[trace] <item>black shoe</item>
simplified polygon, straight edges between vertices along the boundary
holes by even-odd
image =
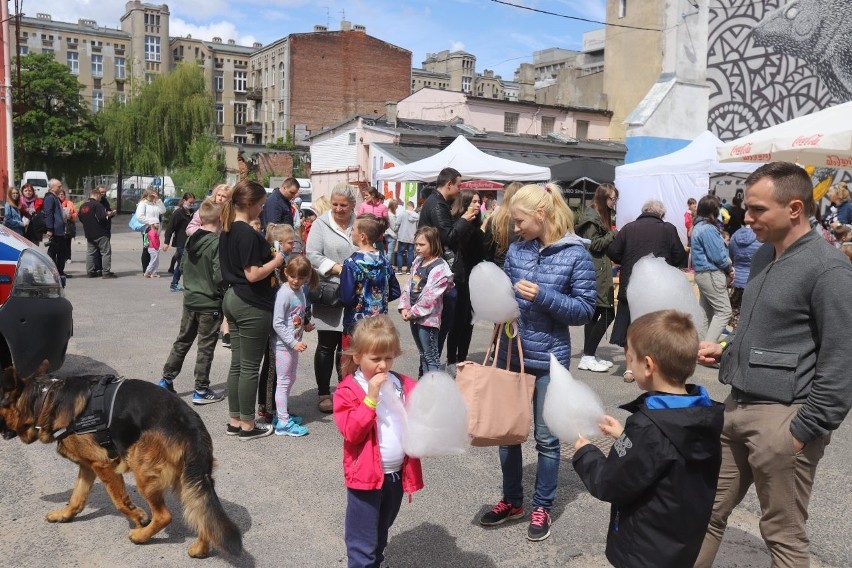
[[[240,434],[241,430],[239,426],[232,426],[231,424],[227,424],[226,429],[226,435],[231,436],[236,436]]]
[[[252,430],[245,430],[241,429],[239,433],[239,441],[247,441],[268,436],[272,434],[274,430],[273,426],[270,424],[256,424]]]
[[[536,506],[531,513],[531,518],[528,530],[527,539],[531,541],[542,541],[550,536],[551,518],[548,510],[541,506]]]
[[[524,507],[521,505],[516,507],[501,499],[491,510],[483,515],[479,521],[482,526],[492,526],[501,524],[508,520],[518,519],[524,517]]]
[[[96,271],[94,272],[88,272],[87,274],[88,278],[96,278],[99,276],[97,272]]]
[[[108,272],[104,272],[102,278],[105,279],[112,279],[117,278],[116,274],[110,271],[106,271]]]
[[[222,335],[222,346],[229,349],[231,348],[230,333],[226,333]]]
[[[167,270],[167,273],[170,274],[174,274],[174,270],[170,268],[170,269]]]
[[[99,270],[95,271],[97,272],[97,276],[101,277],[102,275],[103,277],[103,271],[99,269]]]
[[[74,277],[72,276],[74,275],[69,274],[63,274],[62,276],[69,279]]]

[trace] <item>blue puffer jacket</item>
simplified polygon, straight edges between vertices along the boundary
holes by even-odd
[[[745,288],[749,278],[752,259],[763,243],[758,241],[754,232],[749,226],[744,226],[735,232],[731,238],[729,249],[735,271],[733,286],[735,288]]]
[[[568,326],[586,324],[595,311],[597,289],[594,265],[582,239],[572,234],[568,234],[560,240],[540,250],[540,242],[536,240],[512,243],[503,266],[513,285],[523,279],[539,285],[539,292],[532,302],[524,299],[515,291],[515,295],[520,307],[518,327],[524,352],[524,363],[530,373],[540,375],[549,371],[551,352],[566,368],[570,364],[571,344]],[[504,334],[501,341],[498,363],[505,368],[507,342]],[[519,369],[517,350],[512,349],[512,369]]]

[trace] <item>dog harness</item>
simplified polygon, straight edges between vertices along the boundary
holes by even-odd
[[[93,434],[99,445],[106,449],[111,460],[120,456],[114,444],[109,430],[113,415],[115,398],[120,387],[126,379],[112,375],[107,375],[102,377],[94,387],[84,410],[68,427],[60,429],[53,433],[53,437],[59,442],[71,434]]]

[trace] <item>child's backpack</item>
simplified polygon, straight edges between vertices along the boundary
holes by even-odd
[[[148,248],[150,245],[149,237],[147,232],[143,232],[143,247]]]

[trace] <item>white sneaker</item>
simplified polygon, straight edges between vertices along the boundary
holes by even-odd
[[[606,365],[607,369],[613,367],[613,362],[595,357],[595,360],[599,363]]]
[[[594,356],[585,356],[584,354],[581,358],[578,368],[581,370],[585,370],[595,372],[605,372],[609,369],[606,365],[596,360]]]

